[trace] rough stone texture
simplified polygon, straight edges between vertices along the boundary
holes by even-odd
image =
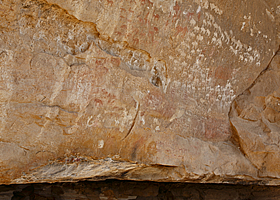
[[[241,181],[270,185],[279,183],[280,170],[279,143],[279,65],[279,55],[276,55],[280,42],[279,24],[280,12],[280,0],[248,0],[208,0],[181,1],[177,0],[137,0],[133,1],[113,0],[0,0],[0,159],[0,184],[39,182],[73,181],[83,179],[100,180],[111,178],[127,180],[177,181],[200,182],[217,182],[235,183]]]
[[[236,98],[232,105],[232,109],[230,113],[230,119],[235,130],[234,134],[240,146],[240,149],[258,170],[260,177],[272,177],[279,178],[280,172],[280,154],[280,134],[280,89],[280,51],[272,60],[269,66],[260,75],[249,88]]]
[[[196,200],[227,200],[231,199],[238,200],[278,200],[280,197],[280,188],[275,186],[238,185],[203,184],[169,183],[141,182],[107,180],[108,181],[94,182],[62,183],[46,184],[11,185],[7,186],[0,186],[0,200],[5,200],[9,199],[16,200],[66,200],[114,200]]]

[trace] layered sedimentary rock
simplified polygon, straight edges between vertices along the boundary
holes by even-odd
[[[215,182],[229,182],[244,181],[266,184],[279,184],[280,169],[279,162],[279,90],[279,53],[280,35],[279,30],[280,2],[276,0],[267,2],[263,0],[236,1],[202,0],[184,1],[170,0],[166,1],[148,0],[125,1],[101,0],[82,1],[70,0],[1,0],[0,5],[0,71],[0,158],[1,174],[0,184],[39,182],[72,181],[86,179],[97,180],[111,178],[132,180]]]

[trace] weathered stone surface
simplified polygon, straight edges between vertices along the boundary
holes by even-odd
[[[279,147],[280,143],[279,137],[280,129],[279,125],[280,119],[280,100],[279,95],[280,81],[279,77],[280,57],[279,52],[272,60],[268,68],[264,70],[252,85],[240,95],[239,95],[233,103],[232,109],[230,113],[231,120],[235,130],[235,135],[242,151],[246,156],[259,171],[259,176],[264,177],[270,177],[279,178],[280,167],[279,169],[280,159],[279,155],[280,151]]]
[[[135,180],[215,182],[234,182],[240,180],[265,184],[279,184],[280,171],[278,122],[280,118],[278,105],[279,97],[279,55],[274,56],[278,50],[280,42],[279,23],[280,1],[247,0],[213,1],[202,0],[186,1],[171,0],[167,1],[148,0],[124,1],[94,0],[90,1],[60,0],[1,0],[0,5],[0,60],[0,109],[0,174],[2,184],[90,179],[96,180],[112,178]]]

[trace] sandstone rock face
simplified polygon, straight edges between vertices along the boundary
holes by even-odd
[[[280,173],[279,140],[280,101],[279,82],[280,56],[277,52],[280,44],[279,24],[280,20],[280,1],[276,0],[267,2],[263,0],[231,0],[227,1],[211,0],[182,1],[178,0],[137,0],[133,1],[113,0],[0,0],[0,163],[0,184],[40,182],[72,181],[86,179],[97,180],[109,178],[128,180],[176,181],[201,182],[235,182],[239,180],[264,184],[279,184]]]
[[[279,94],[280,90],[279,74],[280,60],[280,54],[278,53],[272,60],[268,68],[264,70],[256,80],[249,88],[236,98],[232,105],[232,109],[230,113],[232,124],[235,129],[235,135],[242,151],[246,156],[259,171],[259,176],[264,177],[268,176],[272,177],[279,178],[279,167],[280,161],[279,154],[280,150],[279,147],[280,143],[279,138],[280,129],[279,125],[280,119],[280,98]]]

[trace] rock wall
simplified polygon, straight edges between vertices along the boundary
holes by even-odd
[[[236,0],[222,1],[218,0],[195,0],[191,1],[173,0],[137,0],[133,1],[115,0],[0,0],[0,151],[0,184],[76,181],[85,179],[98,180],[113,178],[125,180],[178,181],[186,182],[235,183],[241,181],[270,185],[279,184],[280,168],[279,161],[279,77],[280,13],[280,1],[248,0],[248,1]]]

